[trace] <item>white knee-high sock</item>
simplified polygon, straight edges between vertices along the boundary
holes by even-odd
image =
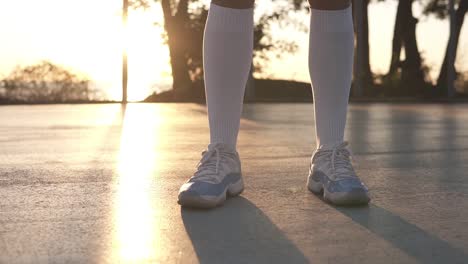
[[[204,74],[205,82],[205,91],[207,102],[210,131],[210,143],[225,143],[235,148],[237,140],[242,109],[244,92],[252,60],[253,48],[253,8],[245,9],[233,9],[211,4],[204,32],[203,53]]]
[[[352,16],[351,7],[341,10],[323,10],[311,9],[309,49],[309,68],[313,92],[317,147],[323,147],[328,148],[344,140],[344,132],[346,121],[347,109],[352,76],[353,63],[354,43],[353,23]]]

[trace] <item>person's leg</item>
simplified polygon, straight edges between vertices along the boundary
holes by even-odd
[[[227,195],[238,195],[244,188],[242,177],[240,160],[236,148],[245,87],[252,60],[253,50],[253,10],[254,0],[213,0],[210,7],[204,33],[203,50],[203,57],[206,99],[208,111],[210,134],[210,143],[207,150],[203,152],[202,158],[194,175],[180,188],[178,202],[184,206],[211,208],[223,203]]]
[[[310,74],[313,90],[316,131],[317,149],[321,146],[329,147],[343,142],[344,133],[349,94],[351,83],[353,60],[354,41],[353,24],[351,12],[351,8],[349,0],[309,0],[311,8],[309,50],[309,66]]]
[[[210,144],[223,143],[235,148],[238,134],[245,87],[252,61],[253,47],[253,0],[213,0],[209,12],[204,34],[203,56],[205,84],[205,88],[210,128]]]
[[[367,204],[370,200],[367,188],[360,180],[353,169],[350,158],[351,154],[347,147],[347,142],[344,142],[344,133],[352,74],[354,43],[354,37],[351,7],[349,0],[309,0],[311,9],[309,51],[309,67],[314,99],[314,111],[315,115],[317,148],[312,157],[307,186],[310,191],[319,194],[323,194],[324,199],[336,205],[346,205]]]

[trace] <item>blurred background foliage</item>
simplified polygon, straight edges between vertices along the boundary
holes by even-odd
[[[38,64],[24,67],[17,67],[11,74],[0,81],[0,102],[40,103],[45,103],[54,102],[58,103],[65,102],[86,102],[92,100],[96,92],[90,88],[89,81],[86,77],[82,77],[62,67],[47,61],[43,61]]]
[[[418,46],[416,35],[418,20],[413,13],[413,3],[423,6],[423,16],[432,16],[438,19],[448,19],[448,0],[399,0],[398,3],[392,40],[392,48],[390,65],[387,72],[382,74],[375,74],[371,71],[369,56],[370,51],[369,34],[368,5],[373,1],[386,1],[384,0],[362,0],[364,3],[359,11],[362,17],[362,63],[354,71],[354,84],[358,80],[361,86],[360,94],[352,92],[353,98],[398,98],[402,97],[421,98],[447,98],[447,70],[453,67],[455,74],[453,81],[456,88],[456,98],[466,97],[468,92],[468,74],[456,71],[454,63],[448,64],[449,49],[448,45],[436,80],[431,80],[428,73],[431,67],[425,63]],[[145,101],[200,101],[204,100],[202,54],[203,32],[208,13],[208,7],[204,1],[194,0],[130,0],[130,9],[146,9],[155,3],[160,4],[163,12],[163,23],[164,31],[162,38],[169,50],[173,82],[172,90],[149,96]],[[256,19],[254,31],[254,57],[246,93],[247,99],[251,101],[273,101],[277,100],[306,101],[311,97],[310,84],[290,81],[279,81],[255,79],[254,74],[262,72],[272,57],[282,58],[297,51],[299,43],[286,39],[277,37],[273,32],[277,28],[286,28],[304,32],[308,30],[308,22],[297,18],[298,13],[308,13],[308,1],[290,0],[281,1],[271,1],[272,8]],[[92,100],[97,91],[90,89],[89,80],[81,77],[57,65],[45,61],[38,64],[16,69],[9,75],[0,80],[0,102],[75,102]],[[460,34],[468,7],[468,0],[455,0],[454,29],[452,37],[455,41],[455,57],[460,39]],[[288,93],[281,89],[296,89]]]

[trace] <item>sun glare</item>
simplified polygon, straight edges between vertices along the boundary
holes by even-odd
[[[105,0],[99,1],[84,0],[80,1],[47,0],[41,1],[23,0],[5,2],[0,11],[0,33],[10,37],[2,39],[0,74],[5,75],[18,65],[25,66],[45,60],[58,64],[84,75],[91,79],[94,87],[104,92],[106,99],[121,100],[121,76],[122,54],[123,46],[127,47],[128,54],[129,76],[128,97],[130,101],[141,100],[154,91],[168,89],[172,81],[167,48],[162,41],[161,34],[163,30],[160,26],[155,26],[155,22],[161,23],[161,15],[160,4],[154,4],[149,10],[130,10],[128,20],[127,29],[124,33],[121,16],[122,8],[120,1]]]
[[[153,259],[157,253],[158,243],[160,239],[157,229],[158,223],[154,222],[159,211],[155,201],[158,195],[154,190],[155,178],[161,158],[158,150],[161,143],[161,138],[159,126],[164,120],[159,107],[149,108],[145,105],[129,104],[123,114],[123,120],[119,153],[117,163],[118,176],[114,212],[115,233],[114,242],[114,258],[123,263],[136,263]],[[157,121],[153,122],[147,122],[148,118]]]
[[[128,40],[126,41],[129,67],[129,100],[139,100],[143,99],[155,90],[164,90],[169,88],[170,82],[168,76],[172,75],[169,63],[169,56],[167,46],[163,45],[162,37],[163,29],[154,26],[155,17],[161,17],[144,15],[144,11],[135,11],[129,17],[126,33]]]

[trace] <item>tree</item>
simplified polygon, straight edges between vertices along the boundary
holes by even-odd
[[[23,67],[18,67],[8,76],[0,81],[0,86],[4,91],[3,100],[9,101],[26,102],[64,102],[89,101],[91,92],[89,85],[89,79],[81,77],[59,66],[47,61],[44,61],[34,65]]]
[[[354,79],[359,78],[363,89],[363,95],[368,96],[373,95],[375,92],[372,90],[373,86],[373,76],[370,65],[370,56],[369,33],[368,11],[368,7],[370,0],[362,0],[363,2],[361,6],[362,23],[362,38],[359,40],[363,41],[362,46],[362,54],[355,53],[355,61],[358,55],[361,55],[361,64],[359,69],[355,69]],[[354,22],[355,32],[357,32],[357,27],[358,25]],[[357,6],[357,3],[353,0],[353,6]],[[354,11],[355,11],[353,8],[353,16],[355,16]]]
[[[169,48],[170,54],[170,60],[173,78],[173,95],[175,100],[187,100],[194,96],[193,83],[203,79],[202,58],[202,54],[203,32],[208,13],[206,6],[197,0],[182,0],[175,2],[168,0],[155,0],[162,4],[165,33],[164,38]],[[254,32],[254,55],[253,72],[261,72],[272,53],[277,56],[280,57],[288,53],[295,52],[297,48],[297,44],[287,40],[282,40],[273,38],[272,33],[272,24],[278,24],[284,26],[294,26],[301,30],[307,30],[302,26],[302,21],[298,21],[288,15],[290,11],[301,10],[306,10],[304,1],[293,0],[289,0],[281,3],[275,3],[276,7],[271,13],[263,14],[255,25]],[[137,0],[132,3],[134,8],[144,7],[148,7],[150,2],[143,0]]]
[[[419,20],[413,16],[412,7],[414,0],[399,0],[397,9],[392,46],[392,53],[390,67],[386,77],[391,79],[395,79],[395,75],[399,74],[401,81],[396,91],[392,91],[393,94],[400,95],[415,95],[421,93],[426,85],[425,76],[425,71],[422,64],[422,60],[419,51],[416,38],[416,26]],[[404,49],[405,58],[404,61],[400,60],[402,49]]]
[[[456,57],[457,48],[458,46],[461,29],[463,25],[465,16],[467,12],[468,8],[468,0],[458,0],[458,6],[455,12],[455,29],[453,33],[455,42],[454,52]],[[438,19],[445,19],[448,15],[448,0],[430,0],[424,9],[424,13],[428,15],[431,14],[435,15]],[[448,65],[449,47],[448,43],[445,54],[439,73],[437,81],[437,87],[440,93],[442,93],[447,82],[448,67],[453,67],[454,72],[456,72],[455,65]]]

